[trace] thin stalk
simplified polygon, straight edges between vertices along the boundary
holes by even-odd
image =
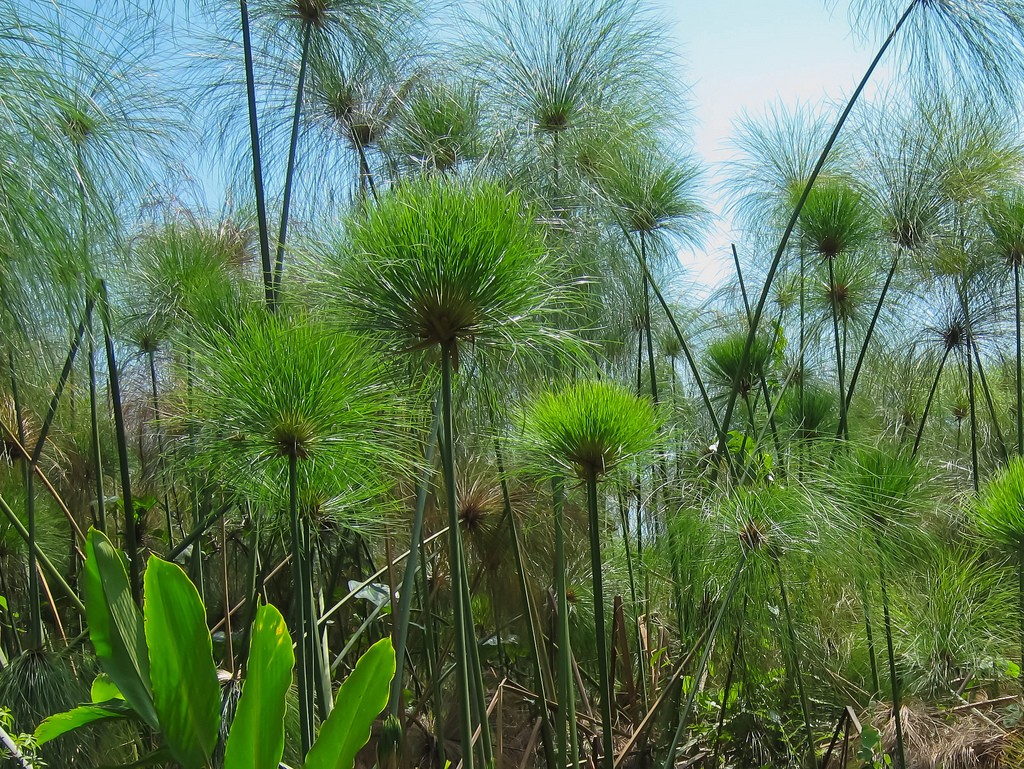
[[[1016,410],[1017,432],[1017,448],[1019,456],[1024,456],[1024,382],[1022,382],[1022,350],[1021,327],[1021,294],[1020,265],[1018,261],[1014,260],[1013,269],[1015,296],[1015,326],[1016,360],[1015,376],[1016,382]]]
[[[461,560],[462,588],[463,601],[468,610],[464,613],[466,637],[469,641],[468,645],[470,668],[470,685],[475,718],[479,726],[481,755],[484,767],[494,766],[494,759],[480,656],[476,632],[471,613],[468,609],[471,605],[472,592],[468,578],[464,544],[460,541],[459,556]]]
[[[37,538],[32,468],[34,464],[29,457],[23,455],[21,461],[25,494],[25,511],[27,522],[27,542],[29,547],[28,570],[29,606],[29,647],[33,649],[42,648],[42,628],[40,587],[36,561]],[[8,347],[8,362],[12,394],[16,418],[19,443],[23,446],[27,444],[23,409],[15,371],[13,351]]]
[[[899,252],[897,251],[894,256],[870,321],[845,394],[845,406],[840,416],[840,423],[837,429],[837,438],[846,434],[848,413],[856,386],[874,331],[899,262]]]
[[[435,632],[435,616],[433,612],[431,591],[429,586],[426,556],[426,547],[419,547],[420,564],[419,575],[419,588],[422,599],[423,624],[428,674],[430,678],[432,692],[434,713],[443,712],[443,698],[441,674],[441,665],[438,658],[438,651]],[[439,719],[435,725],[435,748],[441,766],[445,766],[446,762],[444,746],[445,742],[445,731],[443,719]]]
[[[488,407],[494,439],[496,460],[503,501],[503,514],[508,520],[510,540],[512,547],[526,619],[527,631],[534,668],[537,692],[541,695],[541,704],[539,708],[543,738],[542,742],[548,769],[554,769],[556,759],[553,747],[552,731],[548,709],[544,703],[549,701],[550,687],[545,676],[546,671],[541,653],[541,642],[538,636],[536,612],[530,593],[526,570],[517,526],[511,504],[499,435],[496,429],[493,407],[488,400]]]
[[[127,437],[121,394],[120,379],[110,325],[109,306],[105,285],[101,284],[102,310],[101,315],[103,326],[108,372],[108,380],[113,410],[121,487],[122,504],[124,513],[124,532],[129,570],[129,580],[133,599],[141,607],[140,557],[138,549],[135,512],[131,486]]]
[[[598,660],[598,687],[600,699],[603,742],[601,766],[605,769],[613,769],[614,747],[612,727],[612,687],[608,669],[609,665],[605,624],[600,533],[601,535],[598,507],[598,498],[597,476],[595,470],[589,470],[585,478],[587,491],[588,515],[590,534],[591,563],[594,599],[595,626]]]
[[[929,394],[917,433],[912,451],[912,456],[916,456],[920,444],[924,429],[942,372],[949,355],[953,348],[947,346],[936,372]]]
[[[579,763],[578,735],[570,642],[566,574],[564,523],[564,485],[562,479],[552,480],[555,541],[555,584],[558,612],[558,700],[557,704],[559,757],[559,767],[577,767]],[[568,726],[568,745],[566,742]]]
[[[845,427],[841,437],[848,440],[849,436],[846,427],[846,397],[845,374],[845,357],[841,348],[838,310],[834,298],[830,302],[832,315],[838,384],[839,414],[839,422]],[[830,291],[835,294],[834,266],[833,259],[827,259]]]
[[[158,451],[158,456],[156,460],[157,470],[160,471],[165,457],[162,431],[160,423],[160,407],[155,360],[155,352],[152,348],[147,351],[148,364],[150,376],[152,401],[154,413],[155,429]],[[166,487],[164,487],[162,496],[167,530],[168,548],[173,548],[173,531],[170,508]]]
[[[36,465],[40,458],[50,429],[54,420],[60,400],[73,368],[74,361],[84,335],[86,319],[91,312],[93,301],[91,297],[86,304],[85,316],[79,324],[71,344],[55,389],[31,456],[31,465]]]
[[[861,580],[861,596],[865,627],[866,639],[868,647],[869,659],[873,687],[872,695],[877,695],[880,691],[880,681],[877,663],[877,656],[874,641],[870,610],[869,596],[866,584]]]
[[[879,550],[879,575],[883,606],[883,613],[886,637],[888,661],[890,670],[890,679],[893,703],[892,716],[894,720],[898,763],[898,769],[906,769],[906,761],[904,747],[902,721],[900,687],[896,668],[886,580],[883,561],[884,557],[882,550],[880,537],[876,534],[876,540]]]
[[[91,436],[95,481],[98,529],[105,534],[107,529],[101,443],[99,429],[99,420],[95,355],[92,325],[92,315],[90,311],[87,318],[88,327],[88,358]]]
[[[305,594],[302,588],[307,578],[301,552],[304,543],[298,509],[298,485],[297,458],[293,451],[288,457],[289,467],[288,481],[289,485],[289,515],[292,541],[293,595],[297,628],[296,656],[298,679],[298,698],[300,721],[301,758],[305,757],[313,742],[313,682],[309,679],[307,635],[310,635],[310,629],[306,627]]]
[[[737,590],[746,562],[746,551],[741,555],[726,595],[714,619],[706,638],[704,650],[692,677],[692,684],[667,753],[664,769],[674,769],[676,762],[675,754],[687,725],[689,717],[698,689],[698,683],[703,676],[711,656],[721,621]]]
[[[644,274],[643,278],[644,290],[644,324],[646,335],[646,349],[647,353],[651,399],[657,405],[659,401],[656,366],[655,362],[651,319],[650,306],[650,282],[647,277],[648,273],[646,250],[646,239],[644,231],[639,231],[641,256]]]
[[[787,593],[779,559],[773,558],[780,591],[780,598],[783,606],[789,640],[790,652],[789,656],[796,678],[802,715],[806,732],[808,757],[811,767],[816,763],[815,741],[811,724],[809,706],[800,665],[796,634]]]
[[[976,396],[975,392],[973,358],[971,349],[974,345],[973,339],[969,339],[966,352],[967,362],[968,390],[970,421],[971,443],[972,477],[973,488],[976,494],[979,490],[979,471],[976,406]]]
[[[441,357],[442,379],[442,417],[444,448],[441,455],[444,477],[449,529],[449,552],[453,605],[456,654],[455,669],[463,769],[473,769],[473,757],[472,742],[473,731],[468,663],[468,640],[466,636],[466,617],[467,611],[460,586],[462,581],[461,540],[455,481],[452,400],[452,364],[453,342],[442,344]]]
[[[1004,462],[1009,459],[1008,452],[1002,431],[1000,426],[999,419],[978,350],[977,345],[972,345],[972,350],[974,362],[977,367],[978,377],[995,434],[997,444],[1001,455]]]
[[[804,187],[770,264],[760,296],[751,321],[748,335],[738,371],[743,371],[749,364],[749,358],[774,279],[805,202],[853,108],[887,50],[920,1],[911,0],[871,62],[839,117]],[[728,454],[727,436],[739,389],[739,381],[733,383],[726,409],[720,424],[718,446],[719,453]]]
[[[268,308],[275,307],[274,275],[270,257],[269,232],[259,134],[254,71],[248,4],[248,0],[239,0],[247,99],[254,186],[262,272],[265,298]]]
[[[286,241],[294,176],[304,89],[312,29],[312,23],[304,22],[302,49],[299,70],[285,178],[282,207],[273,278],[272,308],[276,309],[279,299],[280,288],[282,283]]]
[[[225,618],[226,660],[228,669],[233,678],[235,674],[235,660],[232,634],[230,588],[228,574],[228,558],[226,528],[225,520],[221,518],[221,550],[222,572],[222,583],[225,611]]]
[[[731,249],[747,320],[750,324],[751,316],[749,302],[738,254],[735,244],[731,244]],[[777,456],[781,459],[782,453],[781,445],[773,410],[768,410],[767,423],[772,434]],[[766,377],[759,377],[761,394],[764,399],[766,408],[770,408],[771,402]],[[753,416],[751,413],[751,431],[755,432]]]
[[[719,717],[716,727],[715,735],[712,745],[713,752],[712,767],[718,767],[719,746],[726,716],[731,692],[731,688],[735,670],[735,664],[738,658],[742,636],[742,627],[746,617],[748,597],[745,593],[742,611],[740,615],[740,621],[737,625],[728,667],[726,680],[724,686]]]
[[[1021,657],[1019,678],[1024,682],[1024,540],[1021,540],[1018,545],[1018,600],[1019,622],[1019,644]]]
[[[85,609],[84,605],[37,543],[30,538],[29,533],[19,518],[4,499],[0,496],[0,510],[7,519],[9,524],[28,546],[38,563],[52,578],[61,591],[80,615],[84,618],[85,614]]]
[[[614,216],[626,240],[634,254],[640,262],[644,276],[663,309],[683,352],[702,399],[703,403],[714,428],[717,432],[721,433],[721,428],[697,365],[689,346],[677,324],[671,309],[667,303],[654,278],[651,274],[639,249],[634,242],[630,233],[617,213],[613,211]]]
[[[434,454],[440,418],[440,398],[435,398],[431,425],[425,446],[424,469],[417,488],[417,492],[410,546],[398,602],[398,611],[393,634],[395,638],[396,672],[392,682],[388,710],[389,714],[398,717],[401,711],[405,660],[413,594],[422,538],[423,522],[428,490],[434,471]]]

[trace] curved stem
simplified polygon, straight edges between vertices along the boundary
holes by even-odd
[[[717,432],[721,432],[720,425],[697,366],[696,362],[668,304],[648,268],[645,261],[625,225],[617,213],[613,211],[616,220],[628,244],[640,262],[645,277],[663,309],[683,352],[713,427]]]
[[[943,369],[950,353],[953,348],[947,346],[936,372],[929,394],[917,433],[912,451],[912,456],[916,456],[921,440],[925,426]]]
[[[848,413],[859,376],[878,320],[899,261],[899,252],[897,251],[893,258],[885,281],[877,302],[858,355],[845,395],[845,406],[840,416],[840,424],[837,430],[837,437],[841,437],[846,431],[847,427],[846,423]]]
[[[740,365],[738,370],[742,372],[749,364],[749,358],[776,273],[807,198],[853,108],[885,53],[920,1],[912,0],[879,49],[842,112],[806,183],[772,259],[750,326]],[[734,382],[726,409],[720,424],[718,445],[720,453],[728,453],[727,436],[739,389],[739,382]]]

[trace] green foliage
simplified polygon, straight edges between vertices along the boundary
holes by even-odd
[[[384,437],[388,426],[402,411],[381,363],[367,348],[365,340],[328,327],[313,317],[258,313],[250,314],[229,331],[213,332],[195,353],[198,375],[190,421],[195,427],[196,453],[226,486],[251,499],[264,499],[281,506],[287,502],[288,457],[299,459],[300,496],[307,511],[321,510],[349,517],[353,525],[373,515],[371,509],[354,505],[372,499],[387,481],[386,470],[398,455],[394,441]]]
[[[205,608],[195,587],[180,567],[151,555],[145,574],[145,628],[150,664],[150,681],[159,727],[175,759],[186,769],[200,769],[208,763],[217,740],[220,718],[220,691],[212,655],[212,642],[206,625]]]
[[[383,638],[367,650],[339,689],[334,709],[322,726],[316,742],[306,757],[305,769],[352,769],[357,751],[370,739],[370,727],[387,704],[390,683],[395,671],[395,655],[389,638]]]
[[[743,356],[747,335],[745,331],[737,331],[715,341],[707,347],[706,354],[710,381],[724,397],[736,386],[741,394],[748,395],[767,375],[775,360],[776,353],[768,339],[761,335],[756,336],[744,366]]]
[[[101,665],[136,713],[151,726],[156,727],[158,720],[154,707],[150,681],[149,662],[143,617],[132,598],[123,557],[113,546],[104,534],[92,528],[89,533],[86,544],[86,560],[83,576],[84,598],[90,637]]]
[[[542,455],[566,471],[586,477],[592,474],[600,475],[611,471],[619,464],[651,450],[656,442],[659,418],[650,402],[638,397],[619,385],[605,380],[579,382],[539,396],[526,415],[524,444],[529,450]]]
[[[820,180],[812,189],[802,209],[800,219],[800,230],[803,245],[811,252],[823,259],[831,260],[842,254],[854,253],[868,244],[875,232],[875,222],[863,194],[847,181],[836,178]]]
[[[246,676],[227,742],[224,757],[224,769],[276,769],[284,752],[285,740],[285,696],[291,683],[294,654],[291,647],[291,639],[283,618],[276,608],[270,605],[261,605],[257,611],[253,624]]]
[[[1002,545],[1015,549],[1024,546],[1024,461],[1020,458],[1013,458],[1002,471],[987,483],[978,499],[975,509],[976,522],[980,531]]]
[[[350,263],[322,289],[337,299],[350,322],[360,331],[381,337],[391,350],[406,352],[436,345],[451,346],[470,341],[479,348],[499,348],[510,354],[539,341],[552,341],[557,335],[542,314],[558,311],[558,295],[549,280],[550,264],[541,232],[523,199],[492,182],[460,182],[437,178],[427,178],[407,183],[383,196],[378,204],[353,217],[348,228]]]

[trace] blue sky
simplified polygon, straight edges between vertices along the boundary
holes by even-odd
[[[707,179],[710,188],[722,177],[718,165],[731,156],[728,144],[736,120],[746,111],[756,116],[775,100],[787,104],[802,102],[815,104],[840,99],[853,90],[876,52],[876,42],[864,43],[851,29],[844,2],[831,11],[822,0],[724,0],[704,2],[663,0],[660,7],[673,23],[672,34],[683,58],[682,82],[690,86],[694,123],[692,130],[695,151],[708,168]],[[730,236],[727,222],[721,220],[702,248],[679,255],[688,279],[703,285],[714,285],[733,270],[729,252]],[[874,85],[866,90],[868,96],[889,79],[889,70],[884,67],[875,73]],[[722,208],[709,188],[707,198],[717,212]]]

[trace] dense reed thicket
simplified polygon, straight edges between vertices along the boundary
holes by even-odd
[[[0,1],[0,450],[0,761],[13,766],[356,767],[595,767],[1024,767],[1024,424],[1020,274],[1024,258],[1024,4],[1016,0],[853,1],[850,19],[878,53],[846,101],[814,108],[777,104],[738,122],[729,167],[703,169],[688,150],[685,82],[656,10],[640,0],[526,0],[428,8],[411,0],[115,0],[100,3]],[[712,185],[719,185],[739,234],[729,253],[735,277],[708,297],[685,283],[679,250],[701,244],[712,223]],[[872,100],[862,94],[880,61],[898,71],[897,85]]]

